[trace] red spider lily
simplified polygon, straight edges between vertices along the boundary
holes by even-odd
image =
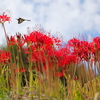
[[[62,48],[55,52],[55,56],[58,62],[58,66],[61,67],[65,67],[67,65],[71,65],[69,64],[73,62],[74,64],[76,61],[76,56],[75,55],[71,53],[69,49],[65,47],[66,48]]]
[[[19,33],[17,34],[16,35],[16,40],[17,40],[16,44],[21,47],[25,44],[24,39],[24,37]]]
[[[81,41],[77,39],[74,38],[74,39],[69,40],[67,45],[71,50],[73,54],[77,56],[80,60],[84,60],[88,61],[91,57],[92,45],[86,41]]]
[[[28,44],[30,48],[33,53],[32,52],[33,58],[33,59],[37,58],[38,60],[39,56],[39,52],[41,54],[42,58],[43,58],[42,54],[43,56],[44,54],[49,56],[53,54],[53,50],[55,45],[59,45],[60,41],[58,38],[50,37],[46,35],[43,34],[43,33],[36,31],[34,31],[28,35],[25,35],[25,39],[24,39],[27,44]],[[27,48],[27,52],[28,54],[28,50]]]
[[[7,21],[10,22],[11,20],[10,21],[11,17],[9,17],[9,16],[5,14],[5,12],[1,14],[0,17],[0,23],[3,23]]]
[[[100,37],[97,37],[93,39],[94,49],[95,51],[100,52]]]
[[[37,31],[34,31],[28,35],[24,35],[25,37],[25,42],[28,43],[33,44],[37,47],[42,46],[40,45],[45,45],[49,46],[47,45],[59,44],[60,40],[58,38],[50,37],[42,33]]]
[[[60,67],[69,67],[70,64],[73,63],[75,64],[77,60],[76,61],[76,56],[72,54],[68,55],[64,57],[63,58],[63,59],[58,62],[58,66]],[[69,68],[67,68],[67,69],[68,69]]]
[[[95,37],[93,40],[92,44],[93,46],[92,53],[94,56],[95,61],[98,60],[96,61],[100,60],[100,37]]]
[[[8,46],[15,45],[22,47],[25,43],[24,44],[24,39],[22,35],[19,33],[14,36],[9,37],[8,40]]]
[[[9,52],[4,51],[0,50],[0,63],[3,64],[4,64],[10,61],[11,55],[11,53]]]
[[[55,45],[60,46],[61,44],[61,40],[57,39],[59,38],[52,37],[53,40]]]
[[[74,39],[70,39],[68,42],[68,46],[73,47],[75,48],[73,49],[78,49],[79,46],[80,48],[80,40],[79,39],[73,38]]]
[[[8,42],[8,46],[15,45],[16,43],[15,37],[12,36],[8,38],[9,44]]]
[[[100,37],[95,37],[93,40],[93,42],[98,43],[100,43]]]

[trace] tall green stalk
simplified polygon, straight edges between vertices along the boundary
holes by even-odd
[[[31,91],[29,92],[34,91],[33,87],[34,89],[33,84],[33,75],[32,64],[33,66],[32,61],[32,52],[30,48],[29,49],[29,56],[28,54],[29,58],[29,91]],[[30,100],[32,96],[31,92],[29,95]]]
[[[5,36],[7,44],[8,46],[8,38],[5,27],[4,23],[2,23],[2,24],[4,31]]]

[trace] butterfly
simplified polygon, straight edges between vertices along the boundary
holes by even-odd
[[[16,18],[18,22],[18,24],[20,24],[24,21],[32,21],[30,20],[24,19],[19,17],[18,19]]]

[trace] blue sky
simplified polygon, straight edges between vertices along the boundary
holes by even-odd
[[[10,10],[11,12],[11,16],[12,20],[10,24],[9,25],[6,21],[5,25],[7,32],[8,35],[14,35],[18,32],[22,33],[23,34],[27,34],[27,27],[31,27],[30,28],[31,31],[36,25],[40,25],[45,30],[49,32],[51,32],[51,34],[56,35],[60,37],[63,37],[63,39],[65,42],[74,37],[76,37],[80,34],[86,34],[91,41],[92,37],[95,37],[100,35],[100,0],[0,0],[0,9],[6,10]],[[21,24],[17,24],[17,20],[14,18],[18,18],[19,17],[20,17],[32,20],[29,22],[24,22]],[[5,40],[4,34],[3,31],[2,26],[0,26],[0,44],[3,44]]]

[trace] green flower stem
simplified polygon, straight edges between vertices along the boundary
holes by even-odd
[[[9,69],[7,65],[6,73],[6,77],[7,89],[9,89]]]
[[[6,31],[4,24],[3,22],[2,24],[4,31],[7,44],[8,46],[8,39],[7,36],[8,38]]]
[[[30,86],[29,90],[30,92],[34,90],[33,87],[33,75],[32,66],[32,62],[30,62],[29,69],[29,73],[30,71],[29,76],[29,88]],[[31,100],[32,96],[31,92],[29,95],[30,100]]]
[[[17,88],[17,94],[20,94],[21,84],[21,74],[19,68],[20,70],[20,66],[19,61],[20,63],[19,58],[19,53],[17,51],[17,63],[18,73],[16,73],[17,75],[16,76]]]
[[[19,71],[18,71],[16,79],[17,85],[17,94],[20,94],[21,86],[21,75]]]
[[[30,87],[29,91],[33,91],[34,90],[33,87],[33,75],[32,64],[33,64],[31,60],[32,60],[32,52],[30,48],[29,49],[29,87]],[[29,94],[30,100],[32,96],[32,95],[33,94]]]

